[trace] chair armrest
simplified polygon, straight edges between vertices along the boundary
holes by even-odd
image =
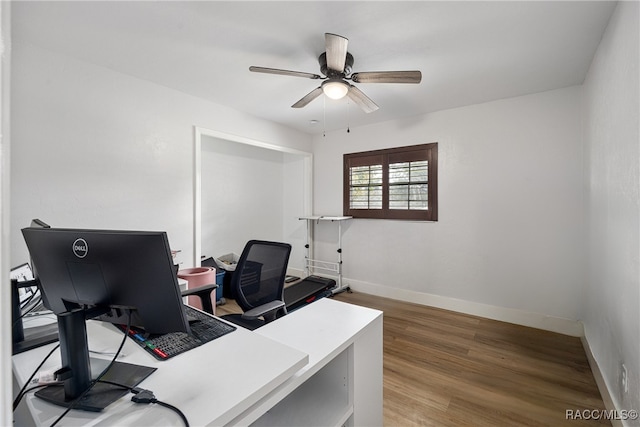
[[[210,314],[214,314],[213,307],[211,300],[211,293],[217,289],[218,285],[216,284],[209,284],[190,289],[185,290],[181,292],[182,297],[191,296],[195,296],[199,297],[204,311]]]
[[[285,302],[280,300],[275,300],[254,308],[242,314],[242,318],[250,320],[253,320],[263,316],[267,315],[285,307]]]

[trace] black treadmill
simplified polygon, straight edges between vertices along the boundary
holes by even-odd
[[[291,311],[301,307],[314,301],[317,299],[327,296],[331,294],[331,289],[336,286],[336,281],[332,279],[319,276],[312,275],[284,289],[284,300],[287,311]]]

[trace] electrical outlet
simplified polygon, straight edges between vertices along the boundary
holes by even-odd
[[[628,393],[629,389],[628,378],[628,374],[626,366],[623,363],[621,366],[621,386],[622,390],[624,393]]]

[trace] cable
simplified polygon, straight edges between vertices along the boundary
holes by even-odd
[[[107,351],[103,351],[91,350],[90,348],[89,352],[92,354],[102,355],[107,356],[112,356],[116,353]],[[122,358],[126,357],[126,355],[127,354],[123,353],[119,355],[118,356]]]
[[[156,401],[152,403],[155,403],[159,405],[167,408],[177,413],[183,421],[185,425],[185,427],[190,427],[189,423],[186,417],[182,411],[181,411],[176,407],[167,403],[161,401],[155,400]]]
[[[32,312],[37,311],[36,309],[41,307],[42,305],[42,298],[40,294],[39,293],[35,293],[34,295],[33,293],[33,301],[30,300],[30,304],[31,306],[27,308],[21,317],[23,317],[28,314]]]
[[[20,306],[21,311],[22,311],[20,316],[18,317],[14,323],[14,325],[27,314],[34,309],[37,305],[39,301],[37,301],[30,307],[26,310],[25,309],[37,295],[36,293],[32,293],[26,300],[21,303],[21,308]]]
[[[63,413],[52,423],[50,427],[55,426],[70,410],[74,408],[81,399],[90,391],[97,382],[101,380],[101,379],[114,364],[126,341],[129,331],[131,324],[131,320],[132,314],[130,309],[127,309],[128,315],[127,326],[121,342],[119,347],[111,361],[103,371],[97,376],[95,380],[92,380],[89,386],[77,398],[73,400]]]
[[[169,409],[175,412],[183,421],[186,427],[190,426],[188,421],[185,415],[181,410],[174,406],[164,402],[157,400],[152,392],[148,390],[134,388],[131,392],[135,393],[131,400],[136,403],[145,404],[154,403]]]
[[[107,384],[120,387],[129,391],[133,393],[133,388],[127,385],[110,381],[108,380],[104,380],[100,379],[102,380],[96,380],[96,382],[104,383]]]
[[[25,390],[24,394],[26,395],[28,393],[34,390],[50,386],[63,386],[63,382],[51,382],[53,383],[40,384],[33,386]]]
[[[122,384],[106,380],[97,380],[97,382],[105,383],[123,388],[129,391],[134,394],[131,400],[136,403],[145,404],[154,403],[169,409],[177,413],[183,421],[186,427],[189,427],[189,423],[185,415],[181,410],[174,406],[156,399],[152,391],[136,387],[132,387]]]
[[[42,301],[42,298],[39,291],[32,291],[31,295],[24,301],[20,303],[21,314],[13,323],[13,327],[20,321],[32,312],[39,306]]]
[[[13,411],[15,411],[19,403],[26,393],[27,386],[29,385],[36,374],[44,364],[51,355],[58,349],[60,344],[57,344],[45,357],[42,361],[36,368],[26,382],[20,391],[17,395],[13,403]]]
[[[21,309],[24,309],[35,296],[36,294],[37,293],[30,288],[28,288],[28,291],[25,291],[30,293],[30,295],[20,302]]]

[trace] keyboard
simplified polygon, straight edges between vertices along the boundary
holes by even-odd
[[[189,319],[194,319],[194,321],[189,321],[191,334],[180,332],[173,332],[161,335],[149,335],[141,329],[132,327],[129,332],[129,337],[158,360],[167,360],[172,357],[176,356],[234,331],[236,327],[185,305],[185,313]],[[117,325],[121,330],[125,331],[127,326]]]

